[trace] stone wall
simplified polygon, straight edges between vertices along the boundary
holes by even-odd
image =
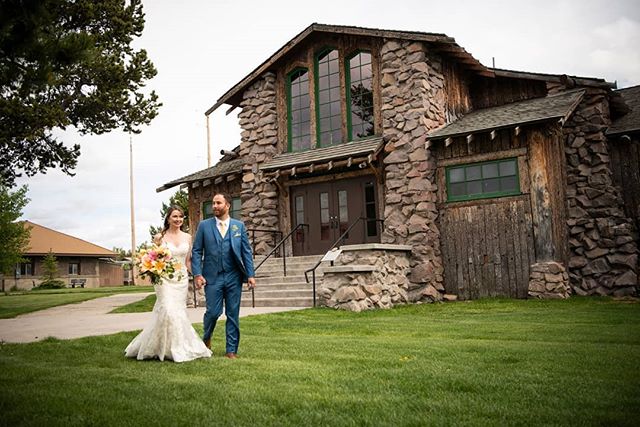
[[[408,277],[410,270],[409,255],[412,247],[404,245],[365,244],[342,246],[342,251],[334,263],[335,267],[323,267],[324,274],[323,279],[317,290],[317,296],[320,305],[359,312],[365,310],[376,308],[390,308],[396,305],[410,302],[410,285]],[[433,300],[440,299],[438,292],[434,290]]]
[[[536,263],[530,266],[530,276],[528,294],[529,297],[543,299],[564,299],[569,297],[571,293],[571,289],[569,285],[569,277],[564,266],[557,262],[551,261],[547,262]]]
[[[259,165],[272,158],[277,152],[277,125],[276,92],[275,86],[276,76],[272,73],[267,73],[255,82],[244,92],[241,104],[242,111],[239,115],[239,123],[242,129],[241,135],[240,156],[246,161],[243,170],[241,199],[243,220],[248,228],[268,229],[277,230],[279,221],[277,187],[272,183],[262,179],[258,171]],[[255,250],[256,254],[266,254],[270,249],[273,241],[272,234],[258,232],[256,236]]]
[[[385,231],[382,237],[382,243],[399,243],[411,245],[412,251],[408,298],[413,301],[428,300],[434,295],[444,291],[443,280],[443,266],[440,249],[440,235],[436,222],[437,217],[435,176],[436,168],[435,160],[425,146],[427,132],[445,123],[445,110],[444,79],[439,58],[430,56],[422,43],[390,40],[385,43],[381,50],[381,89],[383,137],[386,142],[384,205]]]
[[[613,185],[608,143],[604,132],[610,124],[608,100],[603,90],[588,88],[584,99],[563,130],[565,138],[565,151],[567,163],[567,187],[569,242],[571,257],[569,263],[569,273],[572,290],[579,295],[606,295],[623,296],[636,294],[638,282],[638,235],[632,220],[625,216],[622,198],[618,189]]]

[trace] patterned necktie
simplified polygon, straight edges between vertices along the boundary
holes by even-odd
[[[220,233],[223,238],[225,237],[226,233],[226,226],[225,222],[220,221],[219,223]]]

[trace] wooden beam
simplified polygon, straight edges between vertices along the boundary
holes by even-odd
[[[296,166],[293,166],[291,169],[290,175],[293,176],[297,175],[296,174]]]
[[[495,129],[490,132],[490,138],[491,140],[495,140],[497,133]]]
[[[200,186],[200,183],[197,181],[195,181],[191,183],[191,188],[196,188]]]
[[[226,179],[227,182],[230,182],[238,178],[239,175],[237,174],[231,174],[227,176]]]
[[[202,183],[202,187],[207,186],[211,184],[211,179],[205,179]]]
[[[352,163],[352,157],[349,157],[347,161],[347,167],[351,167]]]
[[[309,173],[313,173],[315,169],[315,165],[313,163],[309,165]]]
[[[453,141],[451,137],[449,137],[445,139],[445,147],[447,147],[452,144]]]
[[[466,138],[467,144],[469,144],[473,141],[474,137],[474,135],[472,134],[468,134]]]
[[[328,164],[327,170],[331,170],[333,167],[333,161],[329,161]]]
[[[221,176],[217,177],[214,181],[214,184],[217,185],[218,185],[223,182],[224,178]]]
[[[432,145],[432,140],[427,140],[425,143],[425,149],[429,150]]]

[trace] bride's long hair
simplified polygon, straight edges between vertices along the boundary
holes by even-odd
[[[161,232],[161,238],[165,236],[166,231],[170,228],[169,220],[172,213],[176,210],[180,212],[184,219],[185,216],[184,211],[179,207],[175,205],[173,205],[168,208],[164,221],[164,225],[163,228]],[[184,226],[184,221],[183,224]]]

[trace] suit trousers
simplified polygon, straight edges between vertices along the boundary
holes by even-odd
[[[223,314],[223,304],[226,317],[225,333],[226,331],[226,353],[237,353],[240,338],[239,319],[239,315],[242,292],[242,277],[240,271],[235,270],[220,272],[212,283],[208,282],[205,287],[206,305],[206,311],[204,317],[204,329],[203,340],[210,340],[215,328],[218,318]]]

